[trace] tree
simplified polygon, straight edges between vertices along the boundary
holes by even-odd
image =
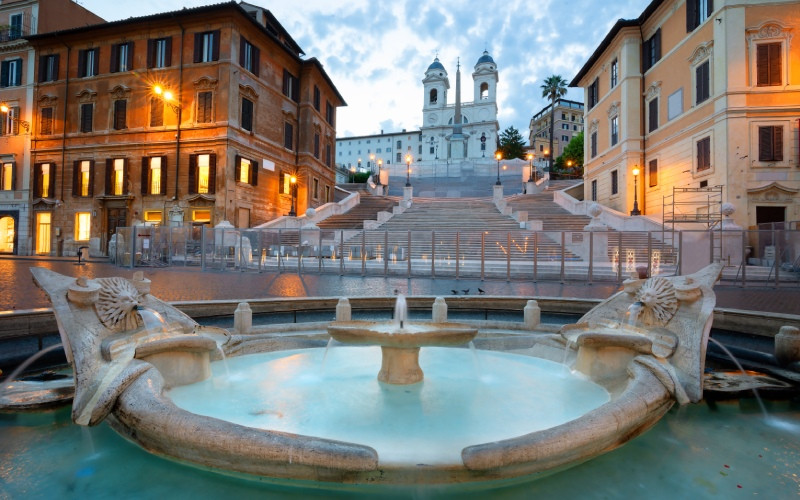
[[[525,154],[525,142],[520,132],[513,126],[508,126],[500,135],[498,150],[502,153],[504,159],[524,158]]]
[[[581,176],[583,175],[584,151],[584,133],[580,132],[579,134],[573,137],[565,148],[562,154],[559,158],[561,158],[566,167],[565,173]]]
[[[541,86],[542,90],[542,97],[550,99],[551,103],[549,142],[549,167],[552,171],[554,152],[553,146],[554,134],[554,128],[555,106],[558,99],[566,95],[567,89],[567,82],[559,75],[553,75],[545,79]]]

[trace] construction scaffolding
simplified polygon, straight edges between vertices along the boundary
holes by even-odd
[[[662,206],[662,214],[663,242],[677,249],[675,240],[684,224],[704,226],[710,233],[711,260],[718,261],[721,257],[721,236],[717,234],[721,229],[722,215],[721,210],[723,190],[723,185],[709,187],[691,188],[672,187],[672,194],[663,197]]]

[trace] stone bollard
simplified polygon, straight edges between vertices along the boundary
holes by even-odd
[[[342,322],[345,321],[351,321],[351,306],[348,298],[340,298],[337,304],[336,309],[336,321]]]
[[[526,305],[524,309],[524,321],[525,327],[529,330],[535,330],[540,323],[541,317],[541,311],[536,300],[529,300]]]
[[[442,297],[437,297],[434,302],[432,308],[432,323],[443,323],[447,321],[448,308],[444,298]]]
[[[774,344],[775,358],[781,366],[786,366],[792,363],[800,361],[800,329],[790,326],[782,326],[774,339],[775,345]]]
[[[238,305],[234,313],[234,331],[240,334],[246,334],[250,332],[252,328],[252,310],[247,302],[240,302]]]

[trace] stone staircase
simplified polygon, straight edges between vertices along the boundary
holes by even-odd
[[[392,212],[392,208],[398,204],[399,200],[397,197],[381,196],[376,196],[371,194],[363,188],[364,184],[355,184],[351,186],[359,186],[360,203],[345,213],[330,216],[316,224],[321,229],[364,229],[364,221],[375,221],[378,217],[378,213],[383,211]]]

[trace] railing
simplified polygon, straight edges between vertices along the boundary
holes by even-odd
[[[411,231],[288,229],[215,229],[202,226],[156,227],[138,226],[134,228],[119,228],[109,249],[110,259],[123,267],[195,266],[205,270],[257,272],[326,273],[345,275],[524,280],[542,280],[596,282],[622,282],[633,274],[650,276],[688,274],[720,258],[724,265],[723,280],[731,284],[749,285],[800,286],[800,230],[748,231],[680,231],[665,240],[675,242],[674,246],[665,243],[661,231],[444,231]]]

